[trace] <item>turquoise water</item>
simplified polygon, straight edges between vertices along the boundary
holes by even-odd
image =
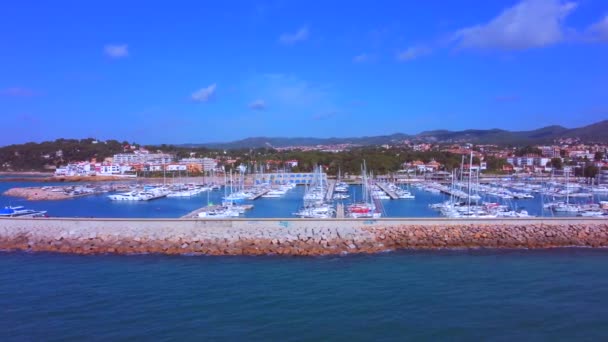
[[[49,215],[55,217],[113,217],[136,218],[140,217],[155,218],[173,218],[180,217],[211,202],[220,203],[225,192],[221,191],[209,192],[209,201],[206,193],[190,198],[163,198],[147,202],[114,202],[109,200],[106,194],[102,195],[82,197],[59,201],[30,201],[0,195],[0,206],[9,205],[24,205],[29,208],[48,211]],[[411,187],[410,191],[416,196],[416,200],[386,200],[382,201],[387,217],[440,217],[439,213],[429,208],[429,204],[445,201],[449,198],[445,195],[428,193]],[[305,188],[300,186],[289,192],[283,198],[261,198],[257,200],[245,202],[254,204],[254,209],[246,213],[244,217],[257,218],[280,217],[291,217],[302,205],[302,198]],[[519,208],[525,208],[530,214],[538,216],[552,214],[542,210],[542,199],[538,195],[536,199],[514,200],[506,204]],[[0,182],[0,194],[11,187],[57,185],[66,185],[66,183]],[[361,186],[351,186],[351,198],[360,199],[361,195]]]
[[[604,340],[608,334],[608,250],[561,249],[557,250],[496,251],[490,250],[388,253],[376,255],[310,258],[256,257],[198,257],[145,255],[135,256],[88,256],[16,253],[0,253],[0,336],[3,341],[124,340],[318,341],[385,340]]]

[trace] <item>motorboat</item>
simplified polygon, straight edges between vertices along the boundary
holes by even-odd
[[[6,206],[0,210],[0,217],[45,217],[47,212],[48,211],[40,211],[29,209],[27,209],[23,206]]]
[[[239,215],[239,211],[235,210],[230,207],[224,207],[213,210],[200,212],[198,215],[198,218],[221,218],[238,217]]]
[[[144,198],[141,194],[141,193],[134,191],[130,192],[129,192],[111,195],[108,196],[109,199],[115,201],[140,201],[144,200]]]
[[[587,217],[608,217],[603,211],[599,210],[584,210],[586,211],[582,211],[576,216]]]

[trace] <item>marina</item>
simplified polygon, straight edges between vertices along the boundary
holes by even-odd
[[[3,114],[0,146],[0,341],[296,341],[604,341],[608,335],[608,106],[605,81],[608,76],[608,0],[399,1],[313,2],[261,0],[165,2],[157,1],[3,1],[0,24],[5,52],[1,54],[0,110]]]
[[[605,217],[608,209],[608,193],[603,186],[593,185],[573,180],[547,180],[543,182],[506,177],[472,182],[469,189],[468,181],[456,180],[449,184],[426,181],[410,183],[396,183],[385,180],[359,179],[359,185],[320,176],[311,178],[311,183],[306,185],[284,184],[263,184],[245,185],[236,180],[227,184],[208,184],[195,182],[143,184],[132,182],[83,184],[23,182],[10,182],[0,183],[0,204],[4,206],[22,205],[40,211],[45,211],[51,217],[141,217],[162,218],[197,217],[201,218],[222,217],[231,213],[219,213],[216,206],[237,207],[237,217],[251,218],[296,217],[328,218],[335,217],[438,217],[481,216],[485,217],[524,216],[557,217],[575,216],[592,217]],[[37,197],[11,196],[14,192],[16,188],[28,193],[42,193],[46,195]],[[209,216],[196,216],[209,211]],[[45,194],[57,194],[53,198]]]

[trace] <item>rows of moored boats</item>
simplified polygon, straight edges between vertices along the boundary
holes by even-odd
[[[430,207],[440,212],[444,216],[451,218],[489,218],[512,217],[531,217],[526,210],[512,210],[509,206],[496,203],[491,203],[487,202],[480,204],[469,204],[465,202],[451,201],[447,201],[441,203],[431,204]]]
[[[303,206],[296,212],[292,214],[302,218],[328,218],[335,217],[336,213],[336,209],[333,204],[327,198],[329,185],[320,168],[318,168],[313,175],[311,182],[307,187],[303,196]],[[348,192],[348,185],[340,182],[333,187],[338,189],[338,194],[342,194],[346,195]]]
[[[382,183],[383,187],[389,191],[395,194],[396,199],[415,199],[415,197],[410,191],[399,186],[394,183],[386,182],[387,183]],[[377,183],[371,186],[372,197],[384,200],[392,199],[391,198],[388,193],[384,190]]]
[[[352,200],[351,203],[345,205],[342,200],[350,199],[350,189],[349,184],[338,179],[332,189],[319,168],[315,173],[312,181],[303,196],[303,207],[293,215],[305,218],[328,218],[339,217],[362,218],[378,218],[382,216],[382,208],[381,199],[385,199],[386,193],[376,185],[372,185],[368,179],[365,167],[362,168],[362,192],[358,200]]]
[[[191,197],[196,196],[204,192],[221,189],[216,185],[205,185],[183,184],[169,186],[157,185],[155,186],[149,185],[141,187],[137,186],[133,186],[129,191],[108,195],[108,199],[115,201],[148,201],[165,197]]]
[[[597,196],[608,196],[608,187],[566,182],[529,183],[516,180],[495,180],[485,183],[471,180],[459,179],[447,184],[436,182],[421,182],[410,186],[426,192],[447,194],[451,198],[444,202],[432,204],[428,206],[448,218],[481,218],[530,217],[529,213],[522,208],[518,208],[515,200],[523,200],[541,198],[543,210],[560,215],[574,215],[586,217],[608,217],[608,201],[593,200]],[[417,199],[412,192],[400,185],[389,182],[373,182],[363,167],[362,174],[362,184],[360,193],[352,191],[349,184],[338,179],[333,185],[328,182],[326,176],[319,167],[306,187],[302,200],[302,207],[292,214],[303,218],[328,218],[339,217],[362,218],[377,218],[384,215],[382,200],[395,199]],[[224,190],[221,204],[209,205],[197,215],[201,218],[215,218],[238,217],[254,206],[243,202],[259,198],[280,199],[297,186],[293,184],[261,184],[245,187],[242,180],[233,182],[231,177],[229,185],[206,184],[136,185],[124,187],[125,191],[108,195],[109,199],[115,201],[148,201],[164,197],[175,198],[189,198],[213,191]],[[44,187],[48,191],[60,191],[74,195],[82,195],[114,191],[112,185],[72,185],[60,187]],[[36,217],[45,216],[47,212],[28,209],[21,206],[9,207],[0,210],[0,217]]]
[[[295,184],[284,184],[271,186],[270,184],[264,184],[245,189],[242,185],[240,189],[232,189],[230,195],[226,192],[221,205],[210,205],[198,213],[196,217],[205,219],[214,218],[223,218],[238,217],[254,206],[250,204],[243,204],[242,202],[246,200],[252,200],[259,197],[266,198],[280,198],[286,195],[291,190],[295,188]],[[225,187],[225,191],[227,191],[227,187]]]
[[[548,210],[552,213],[574,215],[588,217],[608,217],[608,202],[604,201],[592,202],[594,196],[608,194],[608,190],[602,187],[595,187],[584,184],[555,182],[539,183],[532,183],[516,182],[508,181],[496,181],[485,184],[463,182],[453,182],[450,186],[433,182],[417,184],[420,189],[436,193],[440,192],[450,195],[450,201],[434,204],[429,207],[437,210],[446,217],[525,217],[529,214],[524,210],[516,210],[510,200],[532,199],[540,195],[543,201],[543,209]],[[581,203],[581,199],[585,199],[585,203]]]

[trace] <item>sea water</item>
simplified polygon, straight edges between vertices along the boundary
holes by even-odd
[[[165,198],[149,201],[112,201],[108,199],[107,194],[94,195],[56,201],[28,201],[24,199],[0,195],[0,206],[13,205],[23,205],[29,208],[39,210],[46,210],[51,217],[92,217],[105,218],[109,217],[132,218],[177,218],[209,204],[220,204],[224,195],[224,190],[204,193],[188,198]],[[431,193],[412,187],[408,189],[417,197],[413,199],[389,200],[382,200],[383,217],[441,217],[439,212],[429,208],[429,204],[442,202],[449,199],[448,195]],[[292,217],[303,205],[304,186],[298,186],[280,198],[261,198],[243,203],[255,205],[253,209],[245,213],[244,217],[253,218]],[[526,209],[531,215],[540,216],[552,216],[553,212],[543,209],[543,200],[537,193],[535,199],[525,199],[504,201],[496,198],[491,200],[507,205],[513,209]],[[6,182],[0,182],[0,194],[12,187],[25,187],[59,185],[65,187],[66,183]],[[343,203],[355,200],[361,200],[361,185],[350,186],[351,198]],[[607,199],[595,196],[595,198],[575,199],[576,202]],[[74,185],[82,185],[81,182]]]
[[[336,257],[202,257],[148,255],[130,256],[87,256],[35,253],[0,253],[0,340],[5,341],[123,340],[228,341],[309,341],[499,340],[605,340],[608,332],[608,251],[600,249],[557,249],[553,250],[476,250],[393,253]]]

